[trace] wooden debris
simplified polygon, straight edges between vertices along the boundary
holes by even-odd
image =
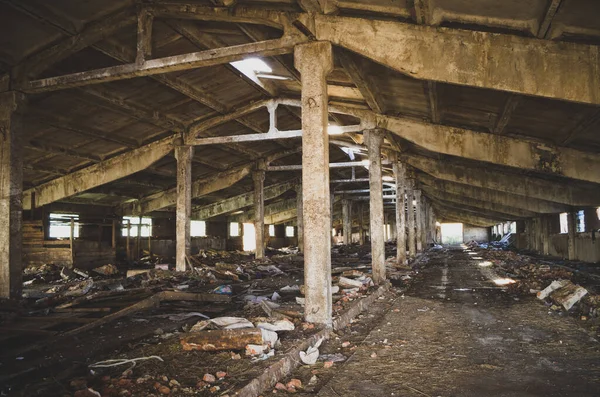
[[[240,350],[245,349],[246,345],[251,344],[263,344],[263,339],[261,330],[257,328],[248,328],[246,329],[220,330],[213,330],[191,333],[181,338],[181,343],[184,350],[218,351],[221,350]]]

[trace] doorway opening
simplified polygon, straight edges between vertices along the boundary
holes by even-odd
[[[455,245],[463,243],[463,223],[442,223],[441,226],[442,244]]]

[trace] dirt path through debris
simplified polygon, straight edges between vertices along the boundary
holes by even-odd
[[[376,396],[600,396],[600,344],[578,325],[576,320],[564,314],[549,311],[543,304],[532,297],[519,298],[507,293],[500,276],[480,265],[483,261],[475,254],[458,248],[445,252],[434,252],[419,277],[404,296],[398,300],[346,363],[340,366],[336,375],[320,389],[318,396],[329,397]]]

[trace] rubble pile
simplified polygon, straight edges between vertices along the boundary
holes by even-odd
[[[552,310],[559,311],[563,310],[577,315],[582,319],[586,320],[590,317],[598,317],[600,313],[600,296],[593,290],[594,286],[584,274],[562,265],[555,265],[548,262],[541,263],[534,257],[522,255],[512,251],[488,250],[480,250],[476,252],[492,265],[502,270],[504,274],[517,282],[507,285],[509,293],[523,295],[530,295],[534,294],[549,305]],[[588,289],[580,285],[589,283]]]

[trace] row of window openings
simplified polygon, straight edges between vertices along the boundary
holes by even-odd
[[[73,232],[73,238],[79,238],[79,216],[76,214],[67,214],[51,213],[49,217],[49,238],[70,238],[71,234],[71,219],[74,223]],[[150,237],[152,233],[152,219],[144,217],[123,217],[123,221],[122,236],[137,237]],[[206,237],[206,221],[191,220],[191,237]],[[585,232],[585,221],[584,210],[576,212],[576,232]],[[560,233],[564,234],[568,233],[568,228],[567,213],[560,213]],[[237,237],[241,235],[240,223],[235,222],[231,222],[229,233],[230,237]],[[244,235],[255,233],[253,223],[243,224],[244,231]],[[285,237],[294,237],[294,226],[286,226],[285,233]],[[269,237],[275,237],[275,225],[269,225]],[[512,223],[510,228],[512,233],[516,233],[516,224]],[[600,218],[600,207],[597,207],[597,214],[599,220]],[[335,236],[335,231],[332,232],[333,236]]]
[[[247,223],[241,224],[237,222],[231,222],[229,226],[229,233],[230,237],[237,237],[241,236],[242,230],[244,236],[250,235],[255,236],[255,228],[253,223]],[[293,226],[286,226],[285,231],[285,237],[295,237],[295,231]],[[268,225],[268,232],[270,237],[276,237],[275,229],[275,225]]]
[[[51,213],[49,216],[49,238],[70,238],[71,234],[71,220],[73,220],[73,237],[78,239],[80,230],[79,217],[77,214],[67,214]],[[152,219],[145,217],[128,217],[123,217],[122,237],[139,237],[150,237],[152,234]],[[206,237],[206,221],[192,220],[190,223],[190,233],[191,237]],[[240,236],[240,224],[233,221],[230,225],[230,237]],[[245,235],[250,234],[254,235],[254,224],[243,224]],[[287,226],[285,230],[286,237],[294,237],[294,226]],[[269,237],[275,237],[275,225],[269,225]]]

